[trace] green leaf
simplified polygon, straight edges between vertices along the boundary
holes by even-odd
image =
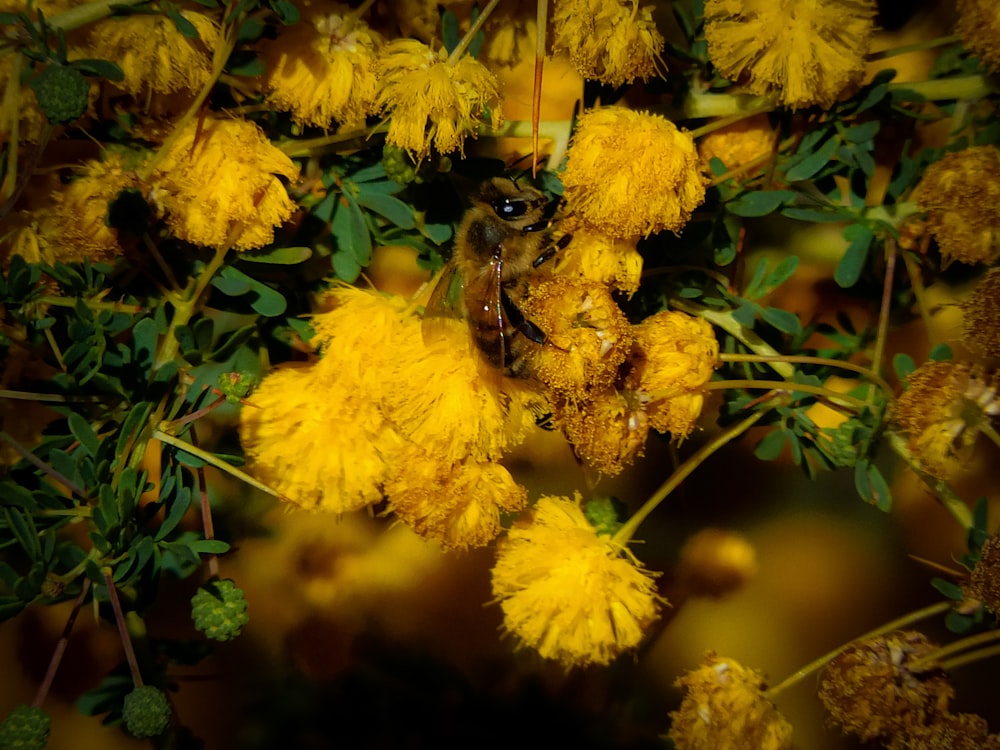
[[[257,78],[263,76],[266,71],[266,66],[263,60],[257,56],[248,55],[239,59],[236,53],[227,61],[226,72],[234,76],[253,78]]]
[[[458,46],[460,39],[457,15],[451,11],[446,11],[441,14],[442,34],[442,40],[446,49],[449,54]]]
[[[881,123],[877,119],[863,124],[844,129],[841,133],[846,140],[856,144],[864,143],[872,140],[879,131]]]
[[[116,64],[108,60],[96,59],[79,59],[71,61],[71,66],[79,70],[85,74],[116,82],[123,81],[125,77],[124,71]]]
[[[152,411],[154,405],[150,402],[139,402],[133,406],[123,421],[118,437],[116,448],[116,461],[125,456],[128,443],[135,438]]]
[[[166,3],[161,6],[165,14],[174,24],[180,34],[185,37],[191,39],[199,39],[199,35],[197,29],[192,22],[183,16],[176,6]]]
[[[878,468],[869,461],[862,459],[855,464],[855,485],[859,495],[864,501],[874,505],[884,512],[891,510],[891,493],[885,480]]]
[[[237,297],[246,295],[250,296],[249,303],[253,310],[266,317],[273,317],[283,314],[287,308],[287,303],[285,299],[280,293],[263,283],[252,278],[233,266],[226,266],[214,277],[211,284],[227,295]]]
[[[413,229],[415,225],[413,210],[408,204],[392,196],[375,193],[361,193],[357,199],[358,204],[377,213],[402,229]]]
[[[818,173],[830,160],[840,144],[840,139],[834,135],[830,137],[815,151],[796,163],[786,171],[785,176],[788,181],[793,182],[808,180]]]
[[[304,262],[312,257],[312,250],[308,247],[297,246],[293,247],[281,247],[271,248],[261,252],[246,251],[240,254],[239,259],[241,261],[279,265],[294,265]]]
[[[361,271],[361,267],[352,253],[344,251],[334,252],[332,259],[333,268],[338,278],[349,283],[353,283],[360,275]]]
[[[848,218],[841,210],[835,209],[824,210],[793,207],[786,207],[781,210],[781,215],[797,220],[813,223],[820,223],[841,222]]]
[[[930,582],[933,587],[945,596],[955,601],[961,601],[965,598],[961,587],[950,581],[935,576]]]
[[[778,190],[776,191],[761,191],[745,193],[737,199],[726,204],[726,208],[730,213],[744,217],[760,217],[765,216],[773,212],[783,203],[795,199],[797,192],[786,190]]]
[[[763,308],[760,312],[762,319],[778,330],[791,335],[798,335],[802,330],[801,322],[796,314],[790,311],[777,308]]]
[[[913,359],[910,355],[903,353],[897,353],[893,358],[893,369],[898,379],[902,381],[906,380],[916,369],[916,365]]]
[[[134,327],[132,332],[134,359],[137,366],[145,370],[151,367],[153,355],[155,351],[160,333],[159,326],[155,320],[147,317],[140,320]]]
[[[850,242],[835,270],[834,277],[837,284],[843,288],[850,288],[858,281],[867,261],[869,249],[874,236],[872,230],[861,224],[852,224],[845,228],[842,234],[845,240]]]
[[[92,457],[96,457],[99,449],[99,443],[96,435],[90,423],[80,414],[74,412],[69,415],[68,420],[69,428],[72,434],[80,443],[82,448]]]
[[[27,603],[23,601],[18,596],[0,596],[0,621],[5,621],[19,614],[26,607]]]
[[[975,619],[956,610],[953,609],[948,611],[945,617],[945,624],[948,630],[957,634],[963,634],[971,630],[975,623]]]
[[[38,536],[38,532],[31,515],[17,508],[3,507],[3,512],[5,524],[11,531],[13,535],[30,559],[35,560],[41,558],[42,551]]]
[[[778,459],[782,453],[786,444],[789,439],[789,432],[785,429],[775,429],[763,437],[754,450],[754,455],[759,459],[765,461],[772,461]]]
[[[160,542],[169,536],[177,527],[185,514],[190,507],[193,497],[191,489],[187,487],[179,487],[172,497],[167,500],[168,510],[163,522],[154,537],[155,541]]]
[[[271,0],[270,5],[273,10],[284,25],[291,25],[299,22],[301,16],[298,9],[293,3],[286,0]]]
[[[210,540],[203,539],[192,542],[188,545],[192,550],[199,554],[224,554],[230,550],[230,545],[224,541],[215,539]]]
[[[361,266],[365,266],[371,261],[372,245],[367,223],[359,205],[352,197],[345,195],[346,206],[339,202],[330,225],[331,231],[337,242],[337,250],[341,252],[349,252],[354,258],[356,263]]]
[[[934,346],[928,354],[928,359],[932,361],[951,361],[953,358],[953,352],[950,346],[945,343],[941,343]]]

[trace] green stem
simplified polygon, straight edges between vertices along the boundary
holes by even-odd
[[[880,373],[887,339],[892,298],[893,279],[897,255],[896,242],[891,238],[886,241],[887,258],[877,327],[877,331],[871,368],[873,373]],[[892,392],[888,389],[887,394]]]
[[[795,369],[784,360],[783,356],[763,340],[751,329],[738,322],[730,310],[722,311],[696,306],[679,299],[672,299],[670,305],[677,309],[702,318],[731,334],[759,356],[770,358],[768,362],[775,371],[786,380],[794,379]]]
[[[821,396],[834,403],[840,402],[844,405],[860,410],[868,405],[865,401],[845,394],[834,391],[826,387],[800,383],[788,384],[780,382],[763,380],[723,380],[707,382],[702,388],[710,390],[746,389],[777,390],[788,393],[797,392],[809,393]],[[651,398],[656,399],[655,392],[650,394]]]
[[[766,691],[766,695],[770,700],[780,693],[826,665],[843,651],[854,643],[876,637],[885,633],[895,631],[919,621],[947,611],[953,604],[949,599],[942,602],[938,602],[884,624],[873,630],[827,653],[803,667],[775,686]]]
[[[50,306],[63,307],[74,307],[82,301],[89,309],[96,311],[102,311],[121,312],[137,314],[148,312],[148,308],[138,305],[127,304],[120,302],[107,302],[91,299],[72,299],[54,296],[44,296],[37,299],[38,303]]]
[[[889,444],[896,453],[906,461],[909,466],[931,490],[964,530],[968,531],[973,525],[972,513],[965,501],[956,494],[947,483],[931,475],[924,470],[916,457],[910,452],[904,437],[891,429],[887,434]]]
[[[888,394],[892,394],[892,389],[889,383],[869,368],[846,361],[829,358],[804,355],[787,355],[765,356],[755,354],[721,353],[719,359],[724,362],[754,362],[769,363],[775,361],[782,361],[795,364],[813,364],[819,366],[826,366],[851,371],[859,374],[876,384]]]
[[[953,100],[976,100],[986,97],[994,91],[987,78],[982,75],[976,75],[911,82],[888,83],[889,90],[902,90],[915,91],[930,101]]]
[[[220,470],[270,495],[285,500],[282,495],[273,489],[261,483],[251,476],[223,461],[214,455],[159,429],[153,431],[152,437],[197,457]]]
[[[47,20],[47,24],[54,29],[60,29],[67,32],[94,22],[110,15],[113,7],[125,7],[139,4],[146,0],[95,0],[84,4],[74,7]]]
[[[746,119],[768,112],[773,108],[770,104],[766,104],[757,109],[750,109],[715,119],[704,125],[689,132],[692,139],[697,139]],[[770,157],[768,153],[765,158]]]
[[[82,500],[86,502],[88,498],[86,491],[81,487],[36,456],[5,431],[0,430],[0,439],[9,445],[25,460],[37,468],[49,477],[63,486]]]
[[[954,657],[953,659],[941,663],[941,669],[950,670],[957,668],[966,664],[984,660],[996,656],[1000,656],[1000,644],[991,647],[977,650],[969,653]],[[989,631],[995,633],[999,631]]]
[[[910,667],[915,672],[924,670],[936,665],[944,666],[947,657],[980,645],[987,644],[1000,640],[1000,630],[993,629],[960,639],[940,647],[911,663]]]
[[[928,50],[955,43],[960,42],[961,38],[956,35],[952,35],[937,38],[917,43],[890,48],[870,53],[866,56],[866,60],[870,62],[886,59],[895,56],[907,54],[914,52]]]
[[[671,492],[675,489],[701,464],[714,453],[744,433],[777,405],[776,403],[757,411],[737,424],[729,428],[704,445],[679,467],[670,476],[643,505],[639,510],[628,519],[613,536],[612,541],[624,546],[633,538],[639,526]]]
[[[485,22],[499,3],[499,0],[490,0],[489,4],[486,6],[449,56],[447,60],[447,65],[454,65],[465,53],[467,49],[479,32]]]
[[[983,419],[978,426],[979,430],[992,442],[1000,449],[1000,435],[986,419]]]

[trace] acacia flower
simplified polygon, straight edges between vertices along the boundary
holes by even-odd
[[[958,19],[956,29],[964,44],[994,72],[1000,71],[1000,7],[992,0],[957,0]]]
[[[658,431],[672,434],[678,441],[689,435],[702,411],[704,400],[702,388],[710,379],[718,363],[719,347],[711,325],[707,321],[676,311],[664,311],[651,316],[633,327],[635,342],[629,361],[629,369],[625,381],[625,389],[638,394],[647,414],[650,426]]]
[[[949,153],[929,167],[911,195],[911,199],[927,212],[927,225],[937,241],[943,257],[947,261],[954,259],[966,263],[993,263],[1000,255],[1000,150],[990,144]]]
[[[648,417],[636,394],[619,390],[612,387],[590,393],[586,399],[572,401],[565,399],[557,401],[554,410],[555,421],[559,425],[577,457],[587,466],[607,476],[616,476],[643,453],[649,430]]]
[[[901,732],[893,736],[886,746],[887,750],[1000,750],[1000,736],[990,735],[987,721],[977,714],[963,713],[957,714],[947,713],[937,716],[928,724],[907,727]]]
[[[498,84],[493,74],[474,58],[466,56],[452,62],[443,48],[437,52],[427,45],[413,39],[396,39],[384,46],[374,68],[380,89],[377,101],[378,109],[389,117],[387,142],[408,151],[417,163],[428,155],[432,147],[440,154],[462,151],[465,139],[474,136],[480,124],[486,122],[495,129],[502,123]]]
[[[715,750],[719,748],[753,748],[757,750],[789,750],[792,746],[792,727],[765,695],[766,682],[760,672],[743,666],[734,660],[720,657],[710,651],[701,666],[679,677],[675,684],[686,691],[679,709],[671,713],[671,726],[668,736],[679,750]]]
[[[169,227],[178,238],[191,243],[211,247],[223,247],[228,244],[240,250],[262,247],[273,240],[275,227],[287,221],[297,209],[278,177],[290,180],[298,177],[298,169],[286,155],[272,145],[258,125],[244,120],[209,116],[202,120],[193,120],[186,125],[156,163],[152,181],[151,198],[164,213]]]
[[[657,73],[658,64],[662,68],[659,57],[664,41],[653,20],[654,5],[640,6],[638,0],[561,0],[554,4],[552,16],[552,53],[566,55],[582,77],[618,87],[638,79],[647,80]]]
[[[896,403],[892,420],[897,427],[909,437],[908,448],[927,472],[939,478],[947,479],[954,475],[968,458],[982,423],[1000,413],[1000,403],[997,399],[997,375],[987,377],[981,370],[964,363],[928,361],[907,378],[908,387]]]
[[[964,319],[964,331],[963,342],[971,348],[980,349],[989,357],[1000,358],[1000,269],[992,269],[979,282],[969,297],[961,306]]]
[[[766,114],[760,114],[742,120],[714,131],[703,137],[698,144],[699,155],[706,170],[712,158],[718,158],[726,166],[727,170],[733,170],[736,175],[745,174],[748,169],[740,170],[742,166],[756,161],[773,152],[775,145],[775,133]],[[759,160],[756,167],[760,168]]]
[[[88,44],[93,56],[112,61],[122,69],[125,78],[110,85],[139,99],[147,98],[154,94],[171,94],[177,92],[197,92],[207,83],[212,73],[212,54],[218,41],[219,31],[214,21],[204,14],[187,10],[180,10],[181,16],[197,30],[197,38],[190,38],[181,33],[172,19],[162,14],[134,14],[112,17],[93,25],[88,38]]]
[[[53,226],[53,249],[57,260],[64,262],[78,262],[86,258],[93,260],[108,260],[122,253],[118,232],[108,225],[109,203],[117,197],[122,190],[138,187],[138,178],[133,172],[126,170],[120,154],[110,154],[104,161],[90,160],[78,167],[76,179],[52,194],[52,203],[48,210]]]
[[[542,273],[548,272],[556,276],[578,276],[591,281],[602,283],[617,291],[623,292],[630,296],[638,289],[643,265],[643,259],[637,248],[638,237],[624,238],[615,238],[594,230],[571,214],[559,222],[559,234],[572,235],[568,245],[557,252],[551,261],[540,267]]]
[[[678,233],[688,220],[692,211],[705,200],[705,178],[701,172],[695,145],[689,133],[677,129],[671,122],[660,116],[619,107],[607,107],[589,111],[579,119],[568,153],[567,165],[562,177],[569,208],[597,230],[616,238],[629,238],[666,230]]]
[[[437,464],[434,458],[413,444],[397,454],[385,490],[391,511],[423,538],[440,543],[444,548],[462,550],[486,545],[496,538],[501,528],[501,513],[513,513],[523,509],[527,501],[527,490],[515,482],[508,470],[498,463],[464,460],[450,466]]]
[[[284,499],[303,508],[338,513],[348,512],[380,501],[389,460],[398,445],[398,440],[373,401],[356,388],[350,377],[336,378],[316,365],[288,364],[275,369],[264,378],[240,413],[240,438],[254,476],[280,493]]]
[[[361,122],[376,111],[375,103],[377,88],[372,66],[384,39],[352,14],[352,9],[341,4],[322,2],[304,9],[308,15],[295,25],[285,28],[276,39],[262,42],[261,57],[267,66],[262,80],[268,101],[281,111],[289,111],[297,124],[327,128],[335,121],[346,124]]]
[[[577,498],[543,496],[533,508],[528,519],[518,521],[498,547],[497,560],[492,573],[492,591],[503,612],[505,629],[517,638],[520,644],[536,650],[543,658],[556,660],[566,667],[607,664],[623,652],[637,648],[649,626],[659,617],[659,605],[653,575],[642,567],[626,547],[609,536],[600,536],[587,520]]]
[[[913,631],[900,631],[856,643],[844,650],[828,664],[822,676],[818,694],[831,719],[848,733],[858,736],[862,741],[888,737],[932,722],[946,711],[955,692],[947,675],[937,667],[912,668],[913,663],[937,649],[923,634]]]
[[[553,276],[534,285],[522,306],[525,316],[546,333],[546,345],[534,348],[526,354],[528,372],[551,389],[571,400],[585,399],[589,391],[602,389],[612,385],[632,345],[631,327],[606,286],[585,279],[563,276]]]
[[[970,594],[985,603],[988,608],[996,614],[1000,614],[1000,534],[992,534],[984,543],[980,551],[979,558],[972,571],[970,578]]]
[[[784,106],[793,109],[819,105],[827,108],[862,81],[865,70],[865,59],[873,32],[876,7],[874,0],[812,0],[806,3],[799,0],[708,0],[705,4],[705,32],[710,60],[725,78],[745,84],[753,94],[771,95]]]

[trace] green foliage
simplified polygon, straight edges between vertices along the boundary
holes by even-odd
[[[212,640],[227,641],[237,637],[249,620],[248,605],[242,590],[238,588],[232,580],[213,580],[200,587],[191,600],[192,612],[195,628]]]

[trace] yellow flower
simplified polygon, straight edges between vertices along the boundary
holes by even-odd
[[[705,179],[701,172],[694,142],[687,132],[681,131],[663,117],[618,107],[607,107],[588,112],[580,118],[568,152],[568,162],[562,178],[569,207],[597,230],[616,238],[629,238],[666,230],[678,233],[690,217],[691,212],[705,200]]]
[[[524,314],[546,334],[545,345],[532,348],[526,355],[528,374],[571,400],[585,398],[588,392],[610,387],[632,346],[631,327],[607,288],[602,284],[572,277],[555,276],[541,281],[532,287],[529,296],[521,306]]]
[[[704,320],[677,311],[663,311],[648,318],[634,327],[635,342],[625,383],[626,389],[638,394],[640,402],[644,403],[650,426],[661,432],[672,434],[678,440],[690,434],[701,412],[704,400],[701,389],[709,381],[718,362],[719,347],[711,325]]]
[[[912,664],[937,648],[921,632],[900,631],[856,643],[842,652],[829,663],[822,677],[818,693],[833,722],[865,742],[880,737],[884,738],[933,721],[941,714],[946,712],[954,690],[946,674],[933,664],[914,670]]]
[[[746,85],[751,92],[760,95],[772,95],[784,106],[794,109],[817,105],[829,107],[862,81],[877,8],[873,0],[708,0],[705,4],[705,32],[710,60],[726,78]]]
[[[552,260],[540,267],[542,273],[549,273],[559,276],[579,276],[592,281],[608,285],[612,289],[631,295],[638,289],[644,260],[637,249],[637,237],[625,238],[615,238],[593,230],[574,216],[569,216],[559,222],[559,233],[572,236],[569,244],[555,254]]]
[[[112,61],[120,66],[125,75],[124,80],[113,83],[116,88],[140,99],[156,94],[168,94],[178,92],[197,92],[206,84],[212,73],[212,53],[218,41],[218,27],[207,15],[182,9],[181,15],[197,29],[198,38],[188,38],[181,33],[171,19],[164,15],[137,14],[108,18],[94,25],[87,40],[93,56]]]
[[[706,170],[712,158],[719,158],[728,170],[736,170],[735,175],[744,174],[752,169],[756,171],[762,167],[761,158],[772,153],[775,147],[775,133],[766,114],[761,114],[737,122],[706,135],[698,145],[699,154]],[[738,168],[756,161],[756,166],[742,170]]]
[[[980,552],[980,556],[974,567],[970,577],[970,594],[982,601],[996,614],[1000,614],[1000,533],[995,533],[984,542]]]
[[[659,601],[652,574],[642,568],[625,547],[607,536],[599,536],[582,511],[577,499],[545,496],[534,506],[529,520],[517,522],[500,545],[492,576],[493,593],[503,609],[505,629],[516,637],[522,645],[535,649],[543,658],[557,660],[566,667],[607,664],[623,652],[637,648],[649,626],[659,617]]]
[[[286,365],[273,370],[260,384],[241,411],[240,437],[254,476],[283,495],[283,499],[304,508],[344,513],[378,502],[383,498],[382,487],[390,459],[400,444],[373,401],[357,388],[349,376],[337,377],[317,365]]]
[[[973,349],[981,349],[987,356],[1000,358],[1000,269],[993,269],[982,278],[969,297],[961,306],[964,319],[964,330],[963,343]]]
[[[953,259],[966,263],[993,263],[1000,255],[1000,150],[988,144],[950,153],[929,167],[910,198],[927,212],[927,225],[937,241],[944,259],[949,262]]]
[[[647,80],[663,67],[659,57],[664,41],[653,20],[654,5],[640,6],[638,0],[560,0],[554,4],[552,16],[553,37],[552,53],[567,55],[582,77],[618,87],[638,79]]]
[[[441,154],[462,150],[466,137],[474,137],[481,122],[488,122],[495,129],[502,123],[497,79],[479,62],[468,56],[453,62],[448,60],[444,48],[437,52],[419,41],[408,39],[396,39],[383,47],[374,69],[379,81],[378,108],[390,118],[386,142],[404,149],[418,162],[428,155],[432,147]]]
[[[956,29],[966,46],[994,72],[1000,71],[1000,7],[992,0],[957,0],[958,19]]]
[[[555,420],[572,446],[575,454],[585,465],[607,476],[616,476],[643,453],[649,429],[648,416],[635,395],[612,388],[590,393],[587,399],[576,401],[561,400],[555,404]]]
[[[105,161],[89,160],[79,167],[77,178],[52,195],[52,203],[49,209],[54,231],[53,244],[55,259],[64,262],[78,262],[86,258],[94,260],[108,260],[123,253],[117,231],[108,226],[109,203],[124,189],[138,187],[137,175],[125,170],[121,155],[109,155]]]
[[[678,678],[676,685],[685,689],[685,694],[679,709],[671,714],[672,723],[668,735],[679,750],[716,750],[720,748],[742,748],[758,750],[789,750],[792,746],[792,727],[764,694],[765,682],[760,672],[743,666],[733,659],[723,658],[709,651],[703,665]]]
[[[277,39],[264,42],[261,46],[261,56],[266,65],[263,84],[269,102],[281,111],[289,111],[296,123],[327,128],[334,121],[345,124],[357,123],[375,112],[376,78],[371,68],[383,39],[362,21],[353,17],[351,8],[335,3],[322,3],[310,6],[301,22],[283,29]]]
[[[247,121],[210,116],[201,121],[195,119],[188,123],[155,165],[152,198],[166,215],[167,224],[177,237],[194,244],[212,247],[230,246],[243,250],[261,247],[273,241],[274,228],[288,220],[297,209],[278,177],[293,179],[298,176],[298,169],[286,155],[272,145],[258,126]]]
[[[980,369],[963,363],[929,361],[921,366],[908,377],[908,387],[896,403],[892,420],[898,428],[909,436],[908,448],[930,474],[946,480],[955,475],[968,457],[979,431],[980,424],[1000,413],[1000,403],[997,399],[998,376],[986,377]]]
[[[527,490],[516,483],[507,470],[498,463],[467,460],[449,466],[436,463],[433,457],[415,446],[410,446],[396,457],[385,491],[392,511],[423,538],[440,543],[444,548],[462,550],[487,545],[499,534],[501,527],[501,512],[512,513],[523,509],[527,501]]]
[[[977,714],[963,713],[957,714],[947,713],[934,718],[929,724],[910,727],[892,737],[886,746],[887,750],[1000,750],[1000,736],[990,735],[987,721]]]

